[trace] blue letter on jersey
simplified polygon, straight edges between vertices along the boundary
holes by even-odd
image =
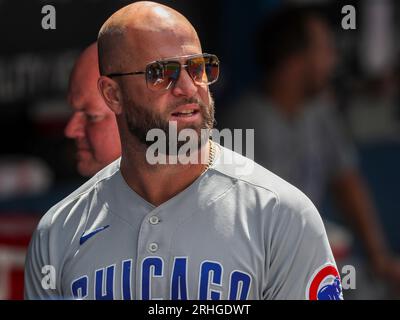
[[[174,264],[172,272],[171,291],[171,298],[172,300],[176,300],[180,299],[183,300],[187,300],[187,284],[186,280],[187,274],[187,258],[175,258]]]
[[[112,265],[106,268],[106,283],[105,285],[106,289],[104,293],[104,277],[103,275],[105,270],[104,269],[96,270],[95,275],[95,299],[98,300],[113,300],[114,298],[114,271],[115,267],[116,266]]]
[[[247,274],[243,273],[239,271],[235,271],[231,274],[230,281],[230,289],[229,300],[246,300],[248,296],[249,291],[251,282],[251,277]],[[239,283],[241,283],[241,286],[240,295],[238,299]]]
[[[132,299],[131,294],[131,275],[132,263],[132,259],[123,261],[122,268],[122,285],[123,299],[126,300],[130,300]]]
[[[87,276],[83,276],[83,277],[77,279],[73,281],[71,285],[72,293],[74,299],[83,299],[87,296],[88,286],[88,278]]]
[[[202,263],[201,268],[200,276],[199,299],[202,300],[207,300],[208,298],[209,284],[216,285],[221,285],[222,277],[222,267],[219,263],[206,261]],[[210,296],[211,300],[221,300],[221,293],[214,290],[210,290]],[[210,282],[210,273],[212,273],[212,278]]]
[[[156,277],[162,277],[163,267],[163,262],[161,258],[157,257],[149,257],[145,259],[144,259],[142,263],[142,299],[145,300],[150,300],[151,298],[151,276]],[[154,270],[153,271],[153,275],[150,275],[150,269]]]

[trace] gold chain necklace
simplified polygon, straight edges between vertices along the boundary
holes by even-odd
[[[210,146],[209,157],[208,162],[203,172],[207,171],[212,165],[214,161],[215,153],[215,148],[213,143],[212,140],[209,140]]]

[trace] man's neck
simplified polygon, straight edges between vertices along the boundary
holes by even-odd
[[[121,173],[129,187],[145,200],[153,205],[158,206],[172,198],[181,192],[189,186],[206,170],[209,159],[210,148],[210,144],[206,143],[199,151],[203,153],[202,157],[205,161],[200,161],[200,153],[198,163],[192,164],[150,164],[146,159],[146,147],[136,148],[134,152],[127,152],[122,155],[121,164]]]

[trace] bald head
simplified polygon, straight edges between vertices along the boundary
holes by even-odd
[[[139,1],[124,7],[115,13],[105,22],[101,28],[98,36],[100,73],[103,75],[114,72],[121,72],[125,67],[130,65],[130,61],[135,58],[135,52],[146,50],[155,50],[160,45],[156,38],[161,35],[178,39],[189,37],[196,40],[200,47],[200,43],[196,31],[189,21],[181,14],[175,10],[164,5],[148,1]],[[154,37],[154,47],[145,49],[142,45],[144,39],[148,40],[147,43],[151,42],[152,37]]]
[[[87,90],[89,86],[82,86],[82,82],[87,83],[96,83],[99,76],[98,59],[98,54],[97,43],[95,42],[85,49],[79,56],[75,63],[70,76],[69,83],[69,87],[68,94],[70,95],[78,90]]]
[[[120,156],[121,150],[118,130],[114,114],[108,107],[103,100],[97,86],[99,75],[97,49],[97,44],[93,43],[82,52],[76,61],[70,76],[68,95],[68,101],[74,111],[65,129],[65,134],[68,138],[75,139],[76,147],[77,168],[79,173],[84,176],[91,176]]]

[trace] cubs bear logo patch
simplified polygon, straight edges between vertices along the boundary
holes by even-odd
[[[333,264],[325,264],[316,270],[310,279],[307,286],[306,291],[306,300],[343,300],[342,287],[339,273],[336,268]]]

